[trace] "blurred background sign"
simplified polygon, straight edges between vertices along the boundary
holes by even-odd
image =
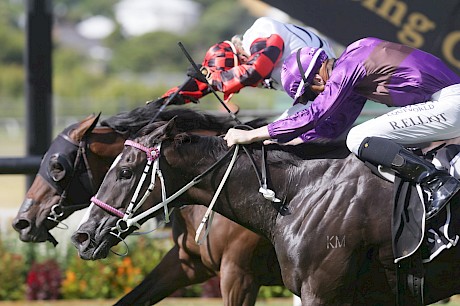
[[[421,49],[436,55],[448,64],[456,73],[460,75],[460,0],[445,0],[441,1],[425,0],[325,0],[318,1],[305,0],[264,0],[262,1],[285,12],[294,18],[316,29],[325,35],[345,46],[358,39],[371,36],[387,40],[401,43]]]

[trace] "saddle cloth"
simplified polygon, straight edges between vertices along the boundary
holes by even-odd
[[[444,250],[452,247],[457,244],[459,237],[454,229],[460,226],[458,217],[460,213],[460,209],[459,196],[454,197],[445,209],[427,223],[425,220],[425,207],[424,203],[426,196],[419,186],[396,177],[395,182],[394,211],[393,209],[392,224],[393,252],[394,253],[395,263],[410,256],[420,248],[422,255],[422,261],[425,263],[432,260]],[[460,145],[448,145],[438,150],[433,157],[433,162],[438,168],[442,167],[458,179],[460,175]]]

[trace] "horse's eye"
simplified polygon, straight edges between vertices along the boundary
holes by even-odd
[[[124,179],[129,179],[131,178],[133,173],[132,172],[131,170],[124,168],[126,169],[121,169],[121,170],[119,174],[119,178]]]

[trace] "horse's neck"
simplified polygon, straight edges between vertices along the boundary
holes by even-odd
[[[240,154],[222,191],[214,208],[217,212],[241,225],[267,237],[272,235],[277,218],[283,213],[284,205],[288,206],[291,213],[301,213],[305,209],[296,207],[299,203],[292,204],[290,199],[301,196],[308,200],[308,195],[302,190],[326,189],[328,185],[333,183],[323,181],[322,176],[326,175],[331,180],[344,180],[353,172],[357,178],[361,174],[359,167],[365,168],[364,164],[351,155],[344,159],[320,159],[302,160],[287,153],[278,151],[276,152],[267,152],[268,176],[268,188],[273,190],[280,203],[275,203],[265,199],[259,191],[260,181],[249,159],[244,153]],[[202,173],[215,162],[217,156],[223,156],[226,152],[225,148],[217,149],[218,142],[212,144],[194,145],[187,143],[177,144],[183,148],[172,147],[164,152],[174,164],[176,179],[185,177],[192,178]],[[229,160],[225,160],[221,165],[219,169],[205,176],[202,181],[188,192],[190,204],[199,204],[208,206],[216,191],[229,164]],[[261,170],[261,163],[260,154],[256,154],[255,162]],[[306,207],[315,203],[304,203]],[[214,148],[214,152],[211,153],[209,148]],[[352,159],[359,164],[354,164]]]
[[[230,176],[219,195],[213,209],[214,210],[225,217],[245,227],[264,235],[268,234],[266,233],[265,228],[261,228],[257,217],[261,217],[261,212],[259,208],[256,209],[247,202],[254,202],[253,199],[260,196],[260,205],[270,205],[258,191],[260,186],[253,168],[250,165],[248,170],[241,174],[240,167],[235,165],[231,172]],[[216,160],[208,156],[193,154],[186,152],[178,153],[178,151],[172,150],[174,155],[169,156],[171,162],[173,160],[177,163],[169,170],[166,168],[162,169],[163,173],[168,184],[174,185],[177,184],[175,190],[179,189],[207,170],[213,163],[199,165],[199,161],[203,159],[211,161]],[[179,204],[200,205],[209,207],[212,198],[216,195],[216,191],[229,164],[228,160],[225,160],[220,167],[202,177],[200,182],[186,191],[186,197],[181,199]],[[192,216],[195,221],[200,220],[204,215],[207,208],[190,210],[197,214]],[[242,181],[244,185],[244,190],[235,190],[234,187],[240,185]],[[200,159],[198,160],[189,157],[196,156]],[[273,210],[272,214],[276,216],[276,211]],[[267,210],[262,211],[265,214]],[[167,151],[165,155],[169,155]],[[183,156],[178,158],[178,155]]]
[[[278,203],[266,200],[259,190],[260,186],[253,169],[250,165],[235,167],[232,178],[221,196],[215,210],[224,216],[245,227],[270,239],[277,233],[278,220],[309,215],[312,210],[320,211],[317,205],[322,205],[323,209],[327,209],[328,201],[323,200],[320,195],[330,193],[329,188],[340,190],[346,186],[356,186],[367,177],[371,179],[373,175],[362,162],[352,155],[342,159],[322,159],[304,160],[295,165],[268,165],[269,187],[274,191],[276,197],[282,201]],[[214,186],[212,190],[216,189],[219,181],[208,180],[208,188]]]

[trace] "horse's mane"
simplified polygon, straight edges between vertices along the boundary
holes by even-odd
[[[294,146],[285,146],[277,144],[272,144],[264,146],[265,152],[267,152],[267,162],[272,164],[287,165],[295,165],[303,160],[320,159],[342,159],[348,156],[350,153],[346,146],[345,141],[339,140],[337,141],[314,143],[307,143]],[[200,143],[197,153],[202,152],[206,152],[215,157],[221,156],[223,151],[228,150],[226,143],[221,137],[197,135],[192,135],[185,133],[188,131],[180,115],[177,115],[175,123],[176,133],[171,136],[177,150],[188,150],[181,145],[191,143]],[[260,156],[262,152],[262,143],[254,143],[245,146],[246,151],[249,151],[256,156]],[[158,123],[147,126],[138,133],[140,136],[147,135],[155,131],[162,123]],[[197,117],[195,124],[200,125],[199,120],[208,120],[214,116],[211,115],[203,117]]]
[[[346,147],[347,146],[333,145],[305,144],[296,146],[281,146],[277,144],[272,144],[264,147],[266,155],[266,163],[270,165],[275,165],[281,168],[286,168],[292,166],[299,166],[303,161],[308,160],[333,159],[345,159],[350,153]],[[222,137],[212,136],[195,135],[179,132],[170,136],[174,146],[174,150],[183,156],[209,156],[216,160],[222,157],[231,148],[228,148],[226,142]],[[254,143],[249,145],[245,145],[246,150],[240,148],[239,152],[244,155],[246,151],[256,159],[261,161],[262,151],[262,147],[261,143]],[[253,167],[249,159],[244,159],[245,162],[241,161],[235,166],[235,169],[240,168],[244,169]],[[196,144],[191,146],[188,144]]]
[[[145,105],[138,107],[130,111],[120,113],[101,121],[101,126],[106,126],[127,137],[135,137],[141,135],[145,135],[149,133],[158,126],[150,121],[156,116],[155,122],[168,121],[175,117],[177,118],[176,122],[181,131],[187,131],[200,129],[205,130],[211,130],[216,132],[225,133],[229,128],[234,127],[237,123],[232,117],[225,113],[217,115],[204,112],[190,107],[174,105],[167,106],[160,112],[161,107],[164,99],[149,102]],[[267,118],[257,118],[244,124],[254,128],[262,126],[267,124]]]
[[[157,115],[156,122],[168,121],[177,116],[182,130],[204,129],[211,130],[223,133],[236,124],[231,117],[226,114],[220,115],[211,115],[188,107],[172,105],[165,107],[160,113],[159,111],[162,104],[160,100],[151,102],[143,106],[138,107],[128,112],[123,112],[106,119],[101,122],[101,126],[107,126],[126,136],[132,136],[137,134],[142,129],[153,122],[150,121]],[[145,130],[143,133],[146,134]]]

